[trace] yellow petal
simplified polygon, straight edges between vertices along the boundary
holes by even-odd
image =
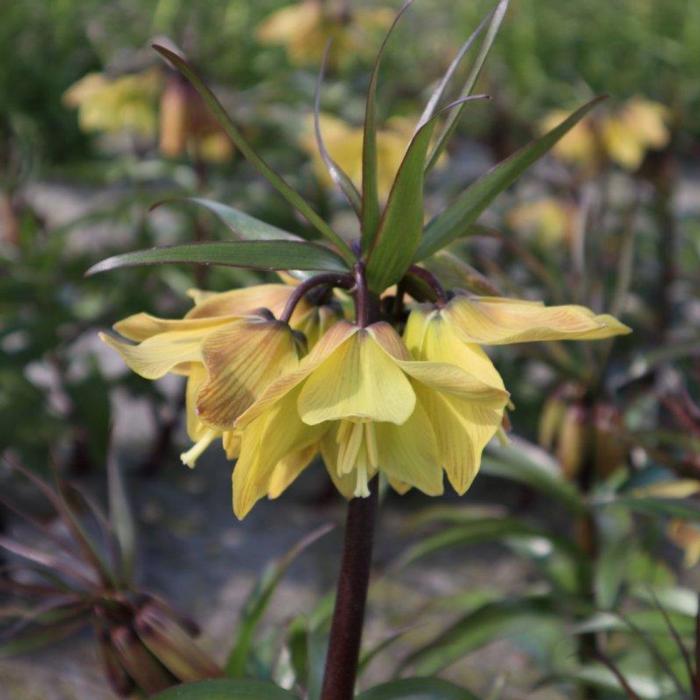
[[[419,307],[410,313],[404,334],[406,344],[414,359],[419,360],[452,364],[483,382],[498,389],[505,390],[502,378],[485,352],[475,343],[465,343],[456,330],[453,324],[448,321],[439,310],[428,312]]]
[[[389,478],[417,488],[428,495],[435,496],[443,493],[443,475],[439,460],[438,443],[428,414],[419,400],[413,412],[407,421],[401,425],[389,423],[376,423],[375,427],[380,470]]]
[[[430,417],[435,434],[439,452],[439,462],[445,470],[454,489],[461,495],[469,488],[479,468],[482,451],[500,427],[503,415],[503,407],[493,407],[478,401],[461,399],[445,394],[417,387],[416,392],[427,413]]]
[[[285,458],[318,443],[328,426],[308,426],[300,420],[296,411],[296,404],[299,393],[299,388],[291,391],[250,423],[242,433],[240,456],[233,472],[233,495],[234,511],[237,517],[242,519],[259,499],[268,494],[272,478],[277,465]],[[274,485],[279,488],[279,481]]]
[[[387,421],[398,424],[404,423],[412,413],[415,405],[415,396],[409,381],[393,359],[387,354],[366,329],[361,329],[351,336],[308,376],[300,393],[298,407],[302,420],[310,425],[341,419]]]
[[[196,319],[225,316],[243,316],[262,308],[268,308],[276,317],[282,312],[290,295],[294,291],[294,287],[282,284],[265,284],[214,294],[209,294],[196,290],[190,290],[190,296],[194,297],[195,307],[188,312],[186,319]],[[296,315],[310,311],[310,305],[303,299],[295,311]]]
[[[166,332],[151,337],[136,345],[121,342],[109,335],[102,333],[99,336],[102,341],[119,352],[129,368],[141,376],[148,379],[157,379],[174,370],[180,365],[193,362],[201,362],[202,329]]]
[[[270,384],[252,406],[237,419],[236,426],[242,429],[266,411],[302,382],[338,348],[349,338],[358,331],[357,327],[344,321],[340,321],[330,328],[320,339],[308,355],[304,356],[297,370],[288,371]]]
[[[290,454],[283,458],[275,467],[270,478],[268,489],[268,497],[271,499],[277,499],[310,463],[318,452],[318,445],[314,444]]]
[[[171,319],[162,319],[146,313],[139,313],[128,317],[114,324],[113,329],[123,336],[133,341],[140,342],[160,333],[179,331],[200,331],[202,335],[216,328],[234,319],[223,317],[214,319],[206,318],[193,320]]]
[[[445,318],[452,324],[465,342],[494,345],[521,342],[560,340],[588,340],[604,338],[631,332],[629,328],[609,315],[597,315],[585,307],[572,305],[546,307],[542,304],[511,299],[492,297],[478,297],[456,296],[442,311]]]
[[[202,358],[208,374],[207,380],[199,392],[197,400],[197,411],[200,418],[210,425],[231,429],[236,418],[247,409],[271,382],[285,372],[296,368],[298,361],[297,343],[291,329],[284,323],[250,317],[251,320],[233,322],[208,335],[202,345]]]
[[[203,424],[196,412],[196,403],[199,392],[206,380],[207,376],[205,368],[201,365],[194,365],[187,379],[186,390],[186,427],[189,438],[194,442],[198,441],[210,427]]]
[[[329,475],[333,483],[339,492],[348,500],[353,498],[356,485],[356,477],[352,472],[345,474],[340,474],[338,467],[338,462],[339,442],[337,438],[337,426],[340,424],[336,424],[331,429],[326,432],[320,442],[320,447],[321,455]]]
[[[223,432],[222,440],[222,444],[226,454],[226,457],[231,460],[237,459],[240,453],[241,437],[240,431],[234,430],[227,430]]]

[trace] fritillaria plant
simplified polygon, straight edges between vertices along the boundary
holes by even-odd
[[[277,498],[320,453],[332,483],[348,502],[346,534],[322,693],[323,700],[346,700],[353,697],[370,568],[378,483],[382,478],[400,494],[414,488],[432,497],[444,493],[444,477],[462,495],[477,475],[483,447],[502,430],[510,396],[483,346],[534,341],[599,339],[629,332],[617,319],[577,306],[546,307],[543,303],[496,297],[478,297],[459,290],[446,290],[423,264],[429,257],[466,233],[490,202],[591,110],[595,100],[471,184],[452,204],[425,223],[424,179],[444,148],[465,103],[479,98],[470,94],[508,3],[503,0],[464,45],[431,97],[408,145],[385,204],[378,195],[376,97],[383,42],[368,87],[362,148],[362,177],[358,187],[332,159],[324,145],[318,118],[320,99],[316,99],[316,133],[319,150],[332,178],[357,216],[357,237],[347,241],[251,148],[212,92],[182,56],[156,44],[155,48],[194,85],[241,153],[325,240],[319,243],[269,225],[229,206],[196,199],[223,219],[239,240],[160,248],[115,256],[92,267],[91,274],[129,265],[172,263],[217,264],[284,272],[282,282],[217,293],[193,290],[194,307],[180,320],[168,320],[141,313],[119,322],[114,329],[127,340],[102,335],[133,371],[151,380],[172,372],[187,377],[187,428],[194,445],[181,458],[190,467],[210,444],[221,441],[229,458],[237,460],[233,472],[233,509],[242,519],[261,497]],[[480,37],[480,50],[457,101],[438,109],[461,59]]]

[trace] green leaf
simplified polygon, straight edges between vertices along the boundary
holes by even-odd
[[[478,700],[476,696],[467,690],[441,679],[433,678],[407,678],[386,683],[375,687],[364,692],[357,696],[356,700]]]
[[[533,594],[518,599],[489,602],[468,613],[438,636],[409,655],[402,663],[402,667],[413,666],[417,673],[427,675],[439,672],[464,656],[496,639],[501,638],[514,623],[534,619],[541,620],[547,617],[557,617],[553,596],[545,594]]]
[[[347,271],[347,267],[341,258],[329,249],[312,243],[281,240],[273,241],[239,241],[208,243],[197,243],[167,246],[132,252],[110,257],[96,264],[87,271],[87,276],[123,267],[172,263],[184,263],[227,266],[269,270],[284,270],[289,269],[339,271]]]
[[[246,673],[247,665],[252,651],[255,632],[260,621],[278,585],[289,567],[299,555],[315,542],[330,531],[333,526],[325,525],[306,536],[279,560],[267,568],[250,594],[244,606],[237,628],[237,636],[225,667],[226,672],[230,677],[240,678]]]
[[[694,521],[700,520],[700,505],[689,499],[683,500],[671,498],[663,498],[643,497],[639,498],[631,497],[623,497],[607,501],[594,502],[594,505],[622,505],[633,511],[650,516],[667,516]]]
[[[408,549],[400,558],[400,566],[407,566],[424,557],[443,550],[494,541],[523,540],[537,538],[546,550],[556,549],[573,558],[577,557],[578,551],[574,544],[566,538],[557,538],[542,529],[515,518],[481,518],[463,522],[457,526],[444,529],[434,535],[422,539]]]
[[[449,83],[464,57],[478,36],[486,25],[487,21],[494,15],[492,10],[482,21],[461,47],[440,81],[432,93],[416,126],[416,131],[434,115],[438,107],[439,102],[443,97]]]
[[[363,135],[362,174],[361,245],[363,252],[370,248],[376,236],[380,215],[378,188],[378,166],[376,134],[377,130],[376,115],[376,95],[379,72],[381,61],[389,39],[400,18],[414,0],[406,0],[398,12],[381,45],[376,57],[371,76],[367,94]]]
[[[505,446],[491,446],[485,454],[481,468],[483,473],[511,479],[524,484],[562,503],[574,512],[585,513],[586,507],[581,496],[573,485],[565,479],[559,467],[546,452],[523,440],[518,439]]]
[[[322,135],[320,123],[321,90],[327,64],[331,41],[330,38],[325,49],[317,82],[314,104],[314,128],[317,147],[328,172],[331,178],[345,196],[347,200],[357,215],[361,218],[362,205],[361,196],[351,179],[331,156],[326,147]]]
[[[340,237],[296,191],[259,156],[238,129],[233,121],[217,98],[187,61],[180,55],[159,44],[153,44],[153,48],[165,58],[181,73],[187,78],[200,95],[226,133],[245,157],[271,185],[325,237],[336,245],[341,256],[348,264],[353,264],[355,257],[347,243]]]
[[[500,0],[497,6],[482,22],[467,43],[470,46],[473,39],[482,29],[484,24],[489,20],[489,27],[476,59],[470,71],[460,94],[462,98],[469,96],[475,85],[508,8],[509,0]],[[431,153],[426,166],[426,170],[430,170],[435,165],[453,133],[463,110],[463,106],[448,116],[447,121],[437,139],[435,147]]]
[[[175,686],[155,696],[153,700],[299,700],[297,696],[273,684],[260,681],[247,680],[218,679]]]
[[[126,492],[123,475],[114,450],[110,450],[107,461],[109,512],[109,520],[119,544],[119,549],[122,579],[125,583],[131,581],[134,573],[136,541],[136,526]]]
[[[190,203],[203,208],[215,215],[236,237],[245,240],[280,240],[303,241],[301,237],[260,220],[230,206],[209,199],[198,197],[187,197],[183,198],[167,200],[152,205],[151,210],[166,204]]]
[[[372,291],[380,293],[389,286],[399,280],[410,266],[421,237],[424,215],[424,205],[423,190],[425,172],[424,167],[427,151],[437,120],[443,113],[453,109],[465,101],[483,99],[484,96],[471,96],[449,105],[420,127],[411,140],[398,171],[368,255],[367,276],[369,286]]]
[[[427,226],[415,257],[416,262],[424,259],[462,235],[499,194],[504,191],[529,167],[546,153],[595,106],[606,97],[598,97],[581,107],[559,125],[544,135],[532,141],[514,154],[494,167],[466,189],[455,203],[432,220]]]

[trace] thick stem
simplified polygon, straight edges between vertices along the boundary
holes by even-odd
[[[348,289],[354,284],[353,278],[350,274],[334,273],[322,273],[306,280],[298,285],[290,295],[284,308],[280,316],[280,320],[288,324],[296,306],[307,293],[316,287],[323,285]]]
[[[438,279],[428,270],[413,264],[409,270],[408,273],[420,279],[431,289],[435,296],[435,302],[437,306],[441,308],[444,307],[448,300],[447,294]]]
[[[322,689],[321,700],[349,700],[353,698],[357,672],[369,581],[377,506],[378,483],[376,478],[370,485],[370,496],[366,498],[352,498],[348,505],[344,545],[338,582],[336,602],[332,623]]]

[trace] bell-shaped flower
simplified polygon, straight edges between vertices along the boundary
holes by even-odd
[[[265,495],[275,499],[298,475],[320,449],[332,480],[345,497],[369,495],[368,482],[380,470],[398,491],[412,486],[432,496],[443,492],[441,452],[445,440],[455,441],[455,450],[471,440],[470,431],[477,429],[471,414],[462,421],[452,421],[449,436],[431,413],[431,403],[438,397],[454,398],[458,406],[477,406],[478,420],[491,424],[488,440],[499,426],[508,395],[502,388],[490,385],[452,363],[414,361],[393,327],[380,321],[363,329],[343,321],[336,323],[300,363],[298,368],[270,384],[257,402],[236,421],[236,427],[242,431],[240,456],[233,475],[234,512],[240,519]],[[473,439],[479,442],[483,439],[480,433]]]
[[[255,315],[252,311],[261,306],[280,314],[293,290],[289,285],[269,284],[221,293],[191,292],[196,305],[182,320],[161,319],[141,312],[116,323],[113,329],[136,344],[126,343],[104,333],[100,336],[103,341],[118,351],[128,366],[138,374],[148,379],[157,379],[169,373],[187,376],[186,407],[188,436],[196,444],[181,456],[184,463],[192,467],[200,455],[215,440],[223,436],[224,446],[230,458],[236,456],[238,439],[231,434],[234,418],[251,404],[257,394],[269,380],[288,368],[287,358],[296,363],[298,355],[297,340],[288,327],[273,320],[268,312]],[[291,319],[302,317],[311,312],[311,306],[302,300]],[[224,408],[221,393],[233,391]],[[253,356],[253,360],[247,364],[242,360],[247,352]],[[232,354],[235,358],[229,366],[228,359]]]
[[[490,386],[504,391],[502,378],[480,345],[498,345],[518,342],[573,339],[578,340],[601,339],[631,331],[610,315],[597,315],[582,306],[561,306],[547,307],[540,303],[493,297],[471,297],[457,295],[441,309],[421,306],[411,312],[404,333],[405,343],[414,358],[428,362],[450,362]],[[497,428],[492,419],[478,403],[465,401],[453,396],[418,392],[436,425],[441,461],[455,490],[461,494],[468,488],[478,469],[482,450]],[[450,437],[459,430],[460,425],[465,426],[463,444],[458,443]]]

